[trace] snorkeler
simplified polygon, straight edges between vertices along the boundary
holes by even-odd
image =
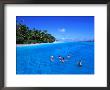
[[[64,58],[63,56],[61,61],[64,62]]]
[[[67,58],[70,58],[72,56],[68,55],[67,54]]]
[[[82,67],[82,63],[81,59],[78,63],[78,66],[81,67]]]
[[[58,57],[61,62],[62,57],[60,56],[58,56]]]
[[[50,59],[52,61],[54,61],[54,56],[51,56]]]
[[[58,56],[59,60],[62,62],[64,62],[64,57]]]

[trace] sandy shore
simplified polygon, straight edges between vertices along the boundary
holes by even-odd
[[[33,46],[37,45],[50,44],[60,43],[62,42],[55,42],[51,43],[41,43],[29,44],[16,44],[16,46]]]
[[[43,43],[36,43],[34,44],[16,44],[16,46],[28,46],[39,45]]]

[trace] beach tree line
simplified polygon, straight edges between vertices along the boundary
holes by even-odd
[[[16,26],[16,43],[19,44],[23,44],[38,43],[50,43],[55,41],[55,37],[48,33],[47,30],[41,30],[35,29],[35,28],[30,30],[29,27],[23,24],[19,23],[17,23]]]

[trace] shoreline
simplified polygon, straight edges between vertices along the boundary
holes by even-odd
[[[67,43],[65,42],[54,42],[52,43],[38,43],[26,44],[16,44],[16,46],[33,46],[46,44],[52,44],[63,43]],[[77,41],[79,42],[83,42],[83,41]],[[84,42],[88,42],[89,41],[85,41]],[[77,42],[76,40],[75,42]]]
[[[17,44],[15,45],[19,47],[20,46],[34,46],[39,45],[50,44],[61,43],[65,43],[63,42],[55,42],[51,43],[38,43],[32,44],[34,43],[30,44]]]
[[[16,44],[16,46],[32,46],[37,45],[50,44],[61,43],[65,43],[63,42],[54,42],[52,43],[38,43],[26,44]]]
[[[30,46],[39,45],[43,43],[36,43],[34,44],[16,44],[16,46]]]
[[[16,44],[16,46],[33,46],[46,44],[54,44],[52,43],[33,43],[31,44]]]

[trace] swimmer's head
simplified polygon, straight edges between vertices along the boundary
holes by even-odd
[[[51,57],[53,57],[52,55]]]

